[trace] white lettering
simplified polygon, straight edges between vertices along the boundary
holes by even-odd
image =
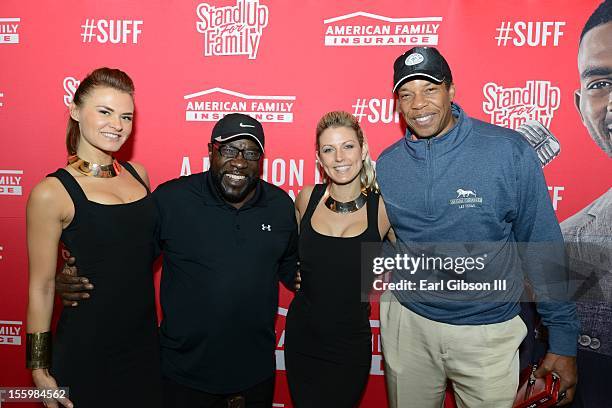
[[[558,205],[559,201],[563,200],[563,197],[561,196],[561,192],[564,191],[565,187],[559,186],[548,186],[548,192],[552,192],[551,197],[552,204],[555,211],[558,209]]]
[[[268,25],[269,15],[268,7],[260,4],[258,0],[236,0],[236,6],[215,7],[205,3],[199,4],[196,9],[196,14],[200,20],[195,24],[198,32],[204,34],[204,56],[225,55],[248,55],[249,59],[255,59],[263,30]]]
[[[566,26],[565,22],[531,22],[518,21],[513,25],[515,36],[512,40],[513,44],[518,47],[526,45],[532,47],[545,46],[549,45],[549,38],[552,38],[552,45],[555,47],[559,45],[559,41],[563,34],[561,27]]]

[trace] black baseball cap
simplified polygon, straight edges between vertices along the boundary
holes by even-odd
[[[401,84],[411,77],[424,77],[438,84],[443,82],[452,83],[452,76],[450,68],[447,62],[437,49],[432,47],[414,47],[397,58],[394,64],[394,83],[393,92],[395,93]]]
[[[225,116],[216,123],[212,131],[211,142],[217,142],[224,143],[239,138],[249,137],[255,141],[260,147],[262,152],[264,152],[264,146],[265,142],[263,128],[260,122],[251,116],[240,113],[232,113]]]

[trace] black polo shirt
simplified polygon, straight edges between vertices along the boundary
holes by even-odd
[[[163,375],[180,384],[210,393],[223,394],[244,390],[272,376],[275,368],[275,334],[274,325],[278,304],[278,279],[291,286],[296,272],[297,256],[297,226],[293,201],[283,190],[264,181],[258,181],[254,197],[237,210],[221,198],[211,181],[209,171],[172,180],[160,185],[153,194],[160,213],[159,241],[164,255],[160,292],[163,315],[160,332]]]

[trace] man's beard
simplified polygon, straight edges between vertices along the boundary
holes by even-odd
[[[231,172],[224,172],[220,173],[210,168],[210,171],[212,176],[213,184],[223,199],[230,203],[238,203],[244,200],[247,195],[255,188],[259,177],[254,177],[246,176],[246,183],[244,187],[240,190],[229,187],[226,189],[223,184],[223,180],[224,174],[228,173],[231,174]]]

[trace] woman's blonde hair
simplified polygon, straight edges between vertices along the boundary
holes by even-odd
[[[362,149],[366,148],[366,153],[362,168],[359,175],[360,179],[361,187],[368,191],[379,192],[379,187],[376,178],[376,174],[374,166],[370,156],[366,138],[358,122],[354,116],[347,112],[343,111],[333,111],[325,114],[319,121],[316,128],[316,147],[319,152],[320,145],[319,140],[321,135],[326,129],[331,128],[346,127],[355,131],[359,144]]]

